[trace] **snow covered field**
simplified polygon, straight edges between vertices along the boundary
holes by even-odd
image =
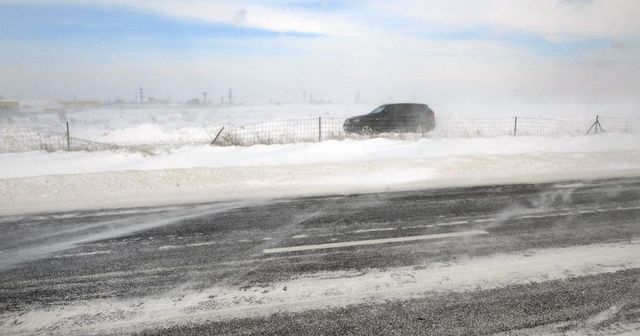
[[[289,119],[314,118],[344,118],[368,113],[380,104],[376,103],[364,103],[362,104],[334,104],[314,105],[310,104],[268,105],[245,105],[200,107],[196,106],[173,105],[111,107],[72,111],[46,112],[45,105],[16,114],[0,114],[0,126],[38,127],[47,128],[62,132],[65,122],[69,122],[72,136],[84,139],[124,145],[176,141],[188,142],[206,140],[222,125],[233,125],[237,126],[250,123]],[[560,119],[583,121],[590,121],[597,115],[619,118],[638,118],[638,112],[634,106],[603,104],[494,104],[473,106],[449,103],[432,105],[437,118],[510,118],[516,117]]]
[[[640,175],[640,152],[637,138],[633,136],[600,135],[591,137],[557,138],[507,138],[428,140],[409,142],[377,139],[365,141],[328,142],[312,144],[257,146],[246,148],[229,147],[225,148],[195,147],[153,156],[127,153],[100,152],[86,153],[77,152],[1,154],[0,162],[3,167],[0,182],[0,213],[11,214],[40,211],[122,207],[254,198],[263,198],[424,188],[530,182],[542,182]]]
[[[384,139],[329,141],[318,143],[310,143],[275,145],[257,145],[249,147],[241,147],[189,146],[152,155],[137,152],[115,151],[81,152],[36,152],[0,154],[0,178],[9,178],[65,174],[78,174],[116,171],[139,170],[147,171],[154,170],[196,168],[255,167],[290,165],[309,165],[323,163],[349,163],[354,164],[360,161],[381,161],[403,159],[414,159],[434,161],[450,160],[454,158],[474,158],[490,156],[511,156],[515,161],[518,156],[544,154],[617,152],[625,154],[640,149],[640,137],[635,135],[602,134],[597,136],[557,137],[510,137],[443,139],[422,139],[411,141]],[[505,165],[505,173],[510,169]],[[347,168],[345,175],[350,174]]]
[[[338,117],[348,117],[369,112],[377,106],[368,104],[326,105],[310,105],[252,105],[197,107],[177,106],[116,107],[52,113],[21,113],[9,116],[0,116],[0,125],[7,125],[50,128],[62,130],[64,123],[68,121],[70,125],[72,136],[95,141],[122,144],[134,144],[173,141],[190,141],[208,139],[212,127],[219,125],[240,125],[248,123],[296,118]]]
[[[219,147],[196,145],[158,151],[153,154],[132,151],[58,152],[42,151],[0,154],[0,212],[7,213],[61,209],[147,205],[254,197],[269,197],[374,191],[379,190],[501,183],[531,182],[640,175],[640,136],[632,134],[600,134],[595,136],[573,136],[551,137],[512,136],[467,138],[439,138],[404,141],[388,139],[351,140],[293,144]],[[242,106],[209,108],[105,109],[60,113],[24,114],[1,122],[32,127],[59,124],[68,119],[74,136],[99,141],[128,144],[181,140],[207,139],[207,125],[317,116],[344,117],[367,112],[372,106],[362,105],[338,105]]]

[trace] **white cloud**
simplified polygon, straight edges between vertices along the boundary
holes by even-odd
[[[481,25],[496,29],[515,30],[521,32],[541,35],[551,40],[557,40],[565,35],[593,38],[623,38],[640,36],[640,3],[636,0],[514,0],[510,1],[498,0],[452,0],[448,1],[428,0],[399,0],[391,2],[377,2],[375,6],[378,10],[409,18],[416,19],[426,24],[438,25],[455,29],[470,28]]]
[[[85,6],[121,7],[158,14],[170,17],[195,20],[212,23],[219,23],[267,30],[284,33],[309,33],[331,35],[358,35],[361,29],[343,14],[327,11],[316,11],[302,7],[292,7],[285,3],[252,1],[217,1],[195,0],[94,0],[90,1],[74,0],[49,1],[43,0],[0,0],[0,4],[4,3],[25,4],[30,3],[51,6],[58,4],[75,4]]]
[[[223,23],[256,28],[279,32],[314,33],[332,35],[348,35],[357,33],[357,28],[347,20],[335,14],[314,12],[308,10],[294,9],[283,6],[272,6],[239,1],[235,2],[180,1],[137,1],[128,5],[138,7],[170,16],[175,16],[200,20],[210,22]]]
[[[259,1],[155,0],[94,0],[90,1],[74,0],[48,1],[44,0],[0,0],[0,3],[37,3],[47,5],[66,3],[130,8],[160,14],[165,16],[264,29],[279,32],[313,33],[339,36],[343,35],[360,36],[370,33],[384,31],[394,27],[403,25],[402,18],[424,23],[423,29],[445,29],[458,30],[484,26],[497,30],[507,30],[542,35],[553,42],[573,37],[602,38],[619,38],[640,37],[640,3],[636,0],[475,0],[407,0],[361,1],[351,2],[348,9],[333,9],[329,4],[320,11],[313,7],[293,6],[288,1]]]

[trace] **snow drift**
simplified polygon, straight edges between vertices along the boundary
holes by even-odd
[[[0,155],[0,213],[7,214],[88,208],[104,208],[242,199],[266,198],[341,193],[366,192],[490,184],[519,183],[616,177],[640,175],[640,138],[629,135],[600,135],[560,138],[522,137],[505,137],[474,139],[425,139],[411,142],[383,139],[321,143],[243,147],[190,147],[151,156],[122,152],[36,152]]]

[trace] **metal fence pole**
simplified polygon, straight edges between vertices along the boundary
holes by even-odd
[[[218,133],[217,133],[215,137],[210,143],[210,145],[214,145],[216,141],[224,129],[224,127],[222,127]]]
[[[67,151],[70,151],[70,137],[69,124],[70,123],[66,122],[66,135],[67,147]]]
[[[322,140],[322,121],[320,116],[318,119],[318,142],[321,142]]]
[[[588,130],[586,134],[590,134],[591,130],[594,129],[594,133],[597,134],[600,129],[601,132],[605,130],[603,130],[601,125],[599,121],[599,115],[597,116],[595,121]]]
[[[518,117],[516,116],[514,119],[514,125],[513,136],[516,136],[517,134]]]

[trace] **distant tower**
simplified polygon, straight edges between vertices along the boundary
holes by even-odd
[[[144,102],[144,91],[142,87],[140,85],[139,90],[139,99],[141,104],[145,103]]]
[[[206,105],[207,103],[207,96],[208,92],[204,92],[202,93],[203,95],[203,104]]]
[[[233,102],[233,93],[232,89],[229,89],[228,94],[228,104],[232,104]]]

